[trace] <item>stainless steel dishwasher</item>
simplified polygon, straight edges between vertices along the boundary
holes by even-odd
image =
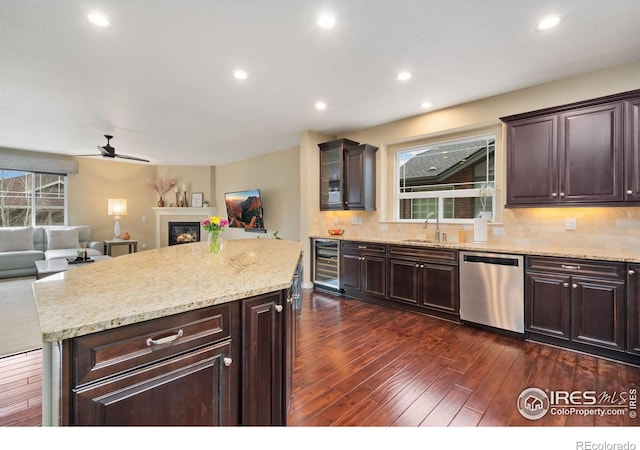
[[[524,333],[524,257],[520,255],[514,255],[460,251],[459,256],[460,305],[460,317],[463,321],[476,323],[517,333]]]

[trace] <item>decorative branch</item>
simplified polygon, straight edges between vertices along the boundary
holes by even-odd
[[[175,179],[164,179],[159,176],[156,180],[148,181],[147,186],[153,190],[162,198],[165,193],[176,186],[177,183]]]

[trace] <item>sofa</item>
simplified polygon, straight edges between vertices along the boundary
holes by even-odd
[[[42,260],[76,257],[78,252],[87,248],[87,256],[93,256],[102,255],[102,246],[100,242],[91,240],[91,231],[90,226],[83,225],[79,226],[46,226],[24,227],[0,227],[0,278],[18,277],[36,275],[35,261]]]

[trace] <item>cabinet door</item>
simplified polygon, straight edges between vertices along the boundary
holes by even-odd
[[[572,340],[586,344],[623,351],[625,347],[625,287],[622,281],[595,280],[578,277],[572,277]]]
[[[625,186],[625,200],[630,201],[640,201],[640,99],[635,99],[630,101],[625,102],[625,165],[626,169]]]
[[[367,144],[358,145],[360,146],[345,149],[345,209],[352,210],[375,210],[376,206],[376,181],[375,153],[378,148]]]
[[[618,102],[594,107],[584,108],[560,114],[560,143],[559,156],[560,190],[560,202],[578,203],[585,202],[606,202],[623,200],[622,105],[622,104]]]
[[[362,274],[362,291],[368,294],[385,297],[386,295],[386,282],[387,278],[386,265],[386,257],[368,255],[364,255],[361,262],[362,266],[361,272]]]
[[[628,265],[627,286],[628,286],[627,299],[627,351],[640,356],[640,265]]]
[[[320,210],[343,209],[343,154],[342,145],[338,144],[321,148],[320,153]]]
[[[341,288],[347,290],[362,290],[361,261],[361,255],[358,253],[344,253],[341,255],[340,274],[340,280]]]
[[[421,265],[423,273],[422,296],[422,305],[457,314],[459,313],[458,276],[458,267],[429,263],[425,263]]]
[[[231,353],[231,341],[224,342],[195,351],[189,352],[162,362],[117,377],[75,388],[72,393],[74,408],[71,425],[154,426],[232,425],[231,419],[229,370],[224,361]]]
[[[527,331],[533,332],[568,340],[570,339],[570,303],[571,299],[570,284],[570,277],[566,276],[538,273],[526,273],[525,323]]]
[[[557,203],[558,199],[557,140],[557,115],[538,117],[519,120],[507,124],[507,137],[508,141],[507,154],[507,205]]]
[[[282,416],[284,408],[282,402],[283,377],[282,352],[283,348],[282,335],[284,308],[282,304],[282,294],[278,292],[264,295],[243,301],[242,310],[243,337],[242,344],[243,363],[242,370],[242,424],[248,426],[259,426],[282,425],[284,420]]]
[[[420,286],[419,279],[421,272],[420,265],[417,260],[409,260],[389,259],[389,298],[393,300],[398,300],[415,304],[418,304],[419,298],[419,290]]]

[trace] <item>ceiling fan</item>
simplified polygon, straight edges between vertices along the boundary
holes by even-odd
[[[96,146],[101,153],[97,155],[94,154],[90,155],[77,155],[80,156],[101,156],[111,158],[119,158],[138,161],[145,162],[151,162],[148,160],[144,159],[126,155],[120,154],[115,153],[115,148],[110,145],[110,140],[114,137],[110,135],[103,135],[107,140],[107,144],[104,146]]]

